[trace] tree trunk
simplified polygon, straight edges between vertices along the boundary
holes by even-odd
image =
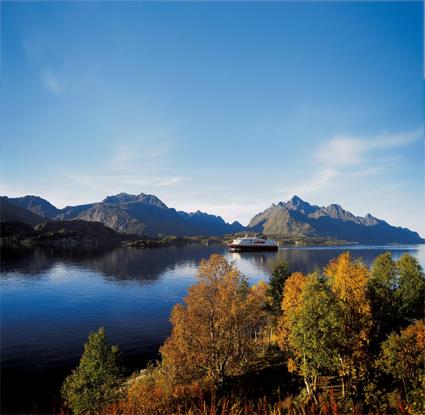
[[[304,377],[304,383],[305,383],[308,396],[311,396],[311,390],[309,382],[308,382],[306,377]]]

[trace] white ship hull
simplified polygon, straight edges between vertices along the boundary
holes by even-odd
[[[239,245],[229,244],[228,246],[230,250],[235,252],[240,251],[276,251],[278,250],[278,246],[263,246],[243,245]]]
[[[246,238],[241,238],[233,240],[232,243],[228,244],[228,248],[232,251],[278,251],[278,244],[276,241],[258,238],[252,238],[244,237]]]

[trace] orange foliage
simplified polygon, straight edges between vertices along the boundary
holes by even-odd
[[[295,272],[289,277],[285,283],[283,299],[282,300],[282,309],[284,313],[287,313],[293,309],[299,307],[301,300],[301,294],[304,287],[307,282],[307,277],[303,274],[299,272]]]
[[[199,282],[188,289],[189,293],[184,299],[184,304],[175,305],[171,315],[172,333],[160,349],[164,368],[174,383],[188,385],[195,381],[201,381],[206,387],[215,387],[223,381],[225,376],[239,374],[255,355],[258,347],[258,340],[265,322],[264,310],[265,296],[265,288],[262,283],[250,289],[246,280],[233,264],[229,264],[222,256],[212,255],[208,261],[202,261],[197,276]]]
[[[283,313],[278,321],[277,338],[277,342],[280,348],[284,350],[286,346],[286,339],[288,335],[288,325],[289,321],[288,318],[289,314],[301,306],[301,296],[303,289],[308,281],[308,279],[303,273],[295,272],[285,281],[284,291],[282,301],[282,309]],[[295,365],[292,361],[287,365],[290,372],[295,370]]]
[[[366,289],[369,273],[368,268],[361,262],[352,260],[350,253],[345,252],[328,264],[324,270],[325,275],[329,278],[331,287],[339,299],[345,302],[351,311],[357,314],[371,314],[370,306],[366,299]]]
[[[130,380],[125,387],[125,397],[116,405],[105,410],[104,415],[214,414],[231,415],[254,414],[287,415],[310,414],[360,414],[363,408],[343,398],[363,395],[359,387],[366,384],[367,367],[371,364],[368,350],[372,313],[366,294],[369,270],[362,262],[353,260],[349,253],[343,253],[324,268],[325,278],[317,273],[307,276],[301,273],[294,273],[286,280],[282,300],[282,313],[278,321],[278,344],[285,352],[289,371],[303,373],[304,380],[312,378],[315,392],[314,399],[290,396],[270,402],[266,398],[250,401],[231,394],[224,395],[220,387],[226,377],[242,375],[257,357],[264,355],[277,319],[268,312],[268,286],[263,280],[250,288],[245,278],[232,263],[227,262],[223,256],[215,255],[201,262],[197,276],[198,282],[189,289],[183,303],[175,306],[171,314],[172,333],[161,348],[162,364],[146,370],[139,376]],[[408,407],[400,404],[400,408],[415,408],[415,401],[422,377],[425,351],[425,322],[419,321],[397,334],[391,335],[383,346],[378,363],[383,371],[403,381],[406,392],[413,401]],[[335,384],[328,390],[317,381],[320,377],[332,379]],[[291,338],[300,339],[303,355],[292,349]],[[310,372],[299,372],[308,363]]]

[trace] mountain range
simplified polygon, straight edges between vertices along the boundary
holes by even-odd
[[[119,233],[155,236],[166,235],[189,236],[218,236],[247,231],[273,236],[282,236],[294,238],[326,238],[368,244],[405,243],[421,243],[425,242],[417,233],[406,228],[392,226],[386,222],[369,214],[363,217],[354,215],[337,204],[321,207],[309,203],[296,196],[292,197],[289,201],[273,204],[267,209],[255,215],[246,227],[237,222],[226,223],[221,217],[198,211],[193,213],[182,212],[166,206],[158,197],[142,193],[138,195],[120,194],[106,197],[102,202],[66,207],[60,210],[46,200],[36,196],[27,196],[15,198],[0,197],[1,221],[19,221],[32,226],[49,221],[80,220],[92,222],[100,222]]]
[[[225,222],[221,217],[201,212],[188,213],[169,208],[156,196],[144,194],[132,195],[122,193],[106,197],[102,202],[73,206],[68,206],[62,209],[58,209],[46,200],[36,196],[27,196],[16,198],[10,198],[4,197],[0,198],[1,208],[1,221],[14,220],[33,225],[51,220],[81,220],[93,222],[100,222],[119,233],[155,236],[165,235],[192,236],[200,235],[207,236],[215,236],[239,232],[245,229],[240,223],[236,222],[230,224]],[[12,206],[16,206],[17,217],[13,217],[13,210]],[[22,209],[26,210],[28,215],[24,217]]]
[[[340,240],[368,244],[407,243],[421,243],[425,242],[417,233],[406,228],[392,226],[385,221],[368,214],[364,217],[356,216],[344,209],[338,203],[323,207],[310,204],[295,196],[287,202],[280,202],[259,213],[252,218],[248,225],[249,229],[269,235],[287,235],[303,237],[323,237]]]

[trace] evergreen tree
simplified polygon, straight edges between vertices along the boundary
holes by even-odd
[[[367,284],[367,293],[372,309],[374,346],[379,345],[381,341],[385,340],[388,334],[396,327],[400,324],[400,317],[398,299],[396,295],[398,288],[398,274],[396,264],[389,251],[376,257],[372,265],[370,277]]]
[[[401,316],[406,319],[417,319],[423,317],[424,311],[425,283],[425,276],[418,260],[405,252],[397,262],[397,267],[399,274],[399,289],[397,293],[399,297],[400,309]]]
[[[273,314],[277,316],[281,315],[281,306],[283,295],[284,288],[286,280],[290,275],[288,264],[286,261],[279,262],[273,267],[271,276],[269,282],[268,296],[270,297],[270,309]]]
[[[372,307],[374,324],[374,346],[385,340],[390,332],[400,327],[408,325],[413,320],[423,317],[424,307],[423,300],[425,296],[425,278],[422,269],[417,260],[408,254],[404,254],[398,261],[393,261],[391,253],[387,252],[377,257],[372,265],[371,274],[367,286],[367,294]]]
[[[94,414],[109,404],[113,403],[119,398],[121,381],[121,371],[119,363],[119,351],[117,346],[108,346],[104,328],[102,327],[96,332],[90,333],[78,366],[65,380],[62,386],[62,397],[65,405],[71,409],[74,414]]]

